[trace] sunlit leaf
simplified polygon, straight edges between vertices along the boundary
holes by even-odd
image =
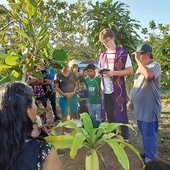
[[[32,0],[28,0],[30,1],[27,1],[26,7],[26,11],[29,16],[29,18],[30,18],[34,17],[37,13],[37,5],[36,1]]]
[[[45,140],[52,143],[54,145],[55,149],[61,149],[70,148],[72,145],[72,143],[74,139],[75,138],[71,136],[61,135],[59,136],[49,136],[45,137]]]
[[[126,125],[122,123],[109,123],[108,125],[107,123],[106,131],[107,133],[112,132],[112,131],[117,129],[118,127],[122,126],[126,126],[132,129],[133,129],[132,125],[130,124],[126,124]]]
[[[99,162],[98,157],[96,151],[92,149],[89,156],[86,156],[86,170],[99,170]]]
[[[131,152],[132,150],[134,154],[138,157],[141,162],[143,166],[144,169],[144,165],[145,166],[143,161],[138,150],[132,145],[126,142],[123,142],[123,144],[130,148]],[[116,140],[115,139],[115,141],[116,141]],[[122,141],[121,140],[121,142],[122,142]]]
[[[8,55],[6,59],[5,58],[5,63],[9,65],[13,66],[17,64],[18,64],[18,62],[19,56]]]
[[[26,49],[26,46],[22,44],[16,44],[18,47],[24,50]]]
[[[84,113],[80,115],[80,116],[83,121],[85,131],[86,130],[90,133],[92,131],[93,127],[92,121],[90,117],[87,113]]]
[[[109,140],[106,142],[110,145],[114,152],[117,157],[118,160],[125,170],[129,170],[129,160],[125,151],[122,146],[121,146],[116,142],[118,141],[116,141],[112,139],[113,140]]]
[[[75,135],[71,148],[70,155],[73,160],[76,155],[79,148],[79,146],[80,148],[83,142],[86,138],[85,136],[80,134],[80,136],[78,133],[76,137]]]
[[[11,73],[10,77],[14,77],[12,78],[16,79],[21,75],[15,70],[14,69]]]
[[[95,143],[95,136],[97,129],[95,129],[93,128],[93,124],[91,119],[89,115],[90,114],[84,113],[83,112],[80,116],[83,122],[84,128],[88,133],[91,139],[91,141],[92,145],[94,141]]]
[[[11,68],[13,66],[5,64],[0,64],[0,70],[8,68]]]

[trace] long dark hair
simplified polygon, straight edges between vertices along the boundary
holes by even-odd
[[[14,170],[16,169],[15,164],[23,149],[25,145],[25,141],[31,133],[33,125],[33,123],[28,116],[27,112],[27,108],[32,106],[33,98],[32,88],[25,84],[26,83],[18,82],[15,82],[11,83],[7,83],[3,85],[0,86],[0,169],[3,170]]]

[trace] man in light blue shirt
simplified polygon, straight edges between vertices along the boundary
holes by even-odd
[[[138,46],[137,51],[134,53],[136,62],[137,62],[138,68],[135,74],[134,81],[134,85],[132,89],[132,102],[130,103],[130,107],[131,111],[134,107],[135,116],[137,120],[138,127],[140,131],[143,138],[143,147],[145,151],[145,161],[146,163],[157,158],[158,156],[157,148],[158,138],[158,122],[160,118],[161,114],[161,99],[160,94],[161,94],[160,90],[161,68],[160,64],[158,63],[153,60],[152,47],[148,44],[145,44]]]

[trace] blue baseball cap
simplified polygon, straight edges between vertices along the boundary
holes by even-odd
[[[136,52],[143,53],[147,53],[148,52],[152,53],[152,47],[148,44],[141,44],[143,45],[139,45],[137,48]]]

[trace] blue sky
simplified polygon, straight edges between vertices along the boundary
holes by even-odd
[[[131,16],[132,18],[140,21],[142,27],[148,27],[151,20],[153,20],[157,23],[156,24],[160,23],[165,24],[170,24],[170,1],[168,0],[132,0],[124,0],[120,1],[123,2],[129,5],[129,11],[131,12]]]
[[[170,24],[170,0],[118,0],[125,3],[128,5],[129,5],[129,10],[131,13],[131,18],[140,21],[140,25],[143,27],[148,27],[151,20],[153,20],[157,23],[156,24],[160,23],[165,24]],[[77,2],[77,0],[67,0],[67,2],[72,3]],[[0,4],[2,4],[6,3],[6,0],[0,0]],[[103,2],[105,0],[98,0],[99,2]],[[91,1],[96,2],[96,0],[93,0]],[[114,3],[114,0],[113,1]]]

